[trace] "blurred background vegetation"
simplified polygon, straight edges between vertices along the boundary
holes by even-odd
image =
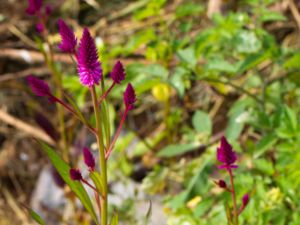
[[[141,201],[152,202],[152,217],[156,217],[156,208],[164,214],[159,222],[148,222],[155,225],[197,225],[226,224],[225,204],[231,197],[215,185],[212,180],[227,176],[216,168],[216,148],[223,133],[239,154],[239,168],[235,171],[238,198],[249,191],[252,199],[241,217],[241,224],[256,225],[300,225],[300,128],[299,124],[300,82],[300,3],[295,0],[140,0],[136,1],[124,0],[99,1],[93,0],[45,1],[52,6],[53,12],[49,21],[49,40],[55,47],[59,41],[57,19],[62,18],[73,27],[79,37],[84,26],[89,27],[95,38],[106,77],[117,58],[126,65],[127,79],[136,88],[138,99],[137,105],[130,115],[109,165],[109,182],[112,188],[112,200],[118,195],[123,195],[113,203],[111,207],[119,211],[122,224],[143,224],[147,209],[137,212]],[[50,74],[43,60],[43,41],[35,29],[35,19],[25,14],[27,1],[2,0],[0,10],[0,38],[1,42],[0,59],[0,189],[0,224],[31,224],[28,215],[23,211],[21,204],[31,205],[37,192],[38,177],[48,161],[31,137],[46,139],[50,142],[54,139],[41,124],[41,118],[51,123],[55,134],[59,133],[55,114],[55,107],[43,99],[37,98],[31,94],[24,79],[29,73],[48,79]],[[55,49],[56,66],[63,74],[63,87],[76,101],[86,115],[90,115],[91,102],[87,94],[88,89],[82,88],[70,57]],[[80,147],[89,143],[93,148],[93,143],[86,131],[71,115],[65,114],[71,160],[78,160]],[[122,107],[122,94],[126,84],[115,87],[106,104],[112,118],[111,123],[117,127]],[[61,219],[63,212],[50,207],[51,203],[46,201],[43,210]],[[84,212],[81,213],[78,224],[84,224]],[[118,193],[117,186],[123,184],[125,189]],[[69,191],[63,189],[66,196]]]

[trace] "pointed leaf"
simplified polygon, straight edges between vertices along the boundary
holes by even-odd
[[[110,224],[111,225],[118,225],[118,215],[119,214],[115,213],[112,218]]]
[[[90,173],[90,177],[95,185],[97,190],[98,190],[99,193],[103,193],[103,185],[100,174],[98,172],[94,171]]]
[[[91,201],[87,193],[82,184],[78,181],[74,181],[70,178],[69,174],[70,166],[63,160],[61,158],[51,147],[43,143],[38,141],[42,147],[43,151],[45,152],[60,175],[73,192],[74,192],[81,202],[86,209],[92,217],[94,221],[98,224],[97,217],[95,212]]]
[[[152,213],[152,203],[150,199],[149,204],[150,202],[149,206],[145,219],[144,225],[147,225],[149,221],[150,217]]]
[[[46,225],[45,221],[41,218],[41,216],[36,213],[36,212],[29,208],[28,209],[29,213],[32,219],[38,223],[38,224],[42,225]]]

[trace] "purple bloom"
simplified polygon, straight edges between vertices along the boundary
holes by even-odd
[[[44,29],[44,25],[41,23],[36,24],[36,28],[35,26],[37,32],[40,33],[42,33]]]
[[[124,68],[121,62],[119,61],[117,61],[113,68],[113,69],[110,75],[114,82],[119,84],[121,81],[125,79],[125,74],[126,76]]]
[[[94,170],[95,166],[95,160],[93,155],[90,150],[86,147],[84,147],[83,150],[84,161],[87,166],[92,170]]]
[[[102,75],[102,71],[100,62],[98,60],[97,47],[96,49],[95,43],[88,29],[84,28],[83,34],[80,43],[78,51],[78,58],[77,56],[78,64],[78,71],[80,79],[80,82],[85,86],[91,87],[96,84],[99,84],[99,80],[101,79]]]
[[[46,5],[45,9],[45,13],[48,17],[52,12],[53,10],[51,6],[52,5]]]
[[[232,150],[232,146],[228,143],[225,137],[223,136],[221,139],[221,144],[219,148],[217,148],[217,159],[221,162],[224,164],[218,167],[221,169],[224,169],[237,168],[237,165],[234,165],[237,159],[236,153]]]
[[[34,15],[35,14],[39,11],[40,11],[40,10],[42,6],[42,0],[28,0],[28,5],[29,3],[27,10],[26,8],[26,13],[30,15]]]
[[[32,75],[29,75],[26,79],[32,90],[34,94],[36,94],[38,96],[46,96],[50,97],[52,96],[50,90],[50,89],[47,83],[40,79],[39,79]]]
[[[242,206],[244,209],[247,205],[249,201],[249,194],[248,193],[246,194],[242,197]]]
[[[73,180],[77,180],[78,181],[82,180],[82,176],[80,171],[77,169],[72,169],[74,168],[70,169],[69,174],[70,174],[70,178]]]
[[[214,182],[221,188],[222,188],[226,189],[227,187],[227,185],[225,181],[221,179],[217,181]]]
[[[63,52],[72,53],[76,52],[75,51],[75,48],[77,44],[77,40],[74,33],[70,27],[68,27],[66,23],[61,19],[59,19],[58,22],[58,27],[61,38],[61,42],[58,46]]]
[[[133,104],[135,103],[136,99],[136,98],[135,92],[131,84],[130,83],[128,84],[123,96],[124,101],[126,108],[130,109],[129,110],[133,109]]]

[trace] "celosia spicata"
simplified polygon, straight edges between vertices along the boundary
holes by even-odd
[[[119,61],[117,61],[113,68],[112,72],[111,72],[110,76],[114,82],[120,84],[121,81],[124,80],[126,75],[125,72],[124,68],[121,62]]]
[[[26,79],[34,94],[36,94],[38,96],[46,96],[50,98],[52,96],[51,93],[50,89],[47,83],[40,79],[39,79],[32,75],[29,75]]]
[[[50,5],[46,5],[45,9],[45,13],[48,17],[52,12],[52,7]]]
[[[242,197],[242,205],[244,209],[247,205],[249,201],[249,194],[248,193],[246,194]]]
[[[94,85],[99,84],[99,80],[101,79],[102,75],[102,71],[100,61],[99,63],[98,58],[97,49],[94,40],[91,35],[88,29],[84,28],[83,34],[79,45],[77,59],[78,63],[78,67],[77,65],[80,81],[84,86],[92,87]]]
[[[90,150],[86,147],[84,147],[83,150],[84,161],[86,165],[86,167],[87,165],[92,172],[95,168],[95,159],[93,155]]]
[[[227,185],[225,181],[221,179],[217,181],[214,182],[221,188],[226,189],[227,187]]]
[[[30,15],[33,15],[39,12],[42,6],[42,0],[28,0],[28,8],[26,9],[26,13]]]
[[[224,163],[218,167],[221,169],[226,169],[233,168],[237,168],[238,166],[234,164],[236,162],[237,158],[236,153],[232,150],[232,146],[228,143],[225,137],[223,136],[221,139],[221,144],[219,148],[217,150],[217,158],[220,162]]]
[[[36,27],[36,31],[39,33],[42,33],[44,30],[44,25],[41,23],[37,23],[35,29]]]
[[[126,108],[126,109],[130,110],[133,109],[133,106],[136,101],[136,97],[135,92],[131,84],[129,83],[127,86],[123,96],[124,101]]]
[[[80,170],[76,169],[72,169],[74,168],[70,169],[69,174],[71,179],[74,180],[78,181],[82,180],[82,176]]]
[[[68,53],[74,53],[77,44],[77,40],[74,33],[70,27],[61,19],[58,20],[58,25],[59,33],[61,37],[61,42],[58,46],[61,51]]]

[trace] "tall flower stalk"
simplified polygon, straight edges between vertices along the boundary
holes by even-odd
[[[108,197],[107,162],[121,131],[127,115],[129,111],[133,109],[136,101],[136,97],[134,89],[130,83],[127,86],[123,96],[125,108],[118,128],[112,140],[110,138],[110,130],[108,120],[108,113],[106,109],[101,107],[105,106],[102,101],[107,97],[109,93],[116,84],[120,84],[125,78],[125,71],[121,62],[117,61],[110,74],[113,84],[104,92],[104,80],[102,74],[102,70],[94,40],[86,27],[84,30],[77,50],[77,40],[73,32],[63,20],[59,20],[59,30],[62,40],[58,47],[63,51],[75,57],[77,65],[79,80],[83,86],[89,89],[93,104],[93,108],[96,121],[95,128],[90,124],[76,106],[74,109],[74,104],[69,105],[59,96],[53,95],[47,83],[33,76],[28,76],[27,80],[33,92],[39,96],[48,98],[50,102],[55,102],[70,112],[86,126],[95,136],[97,142],[99,153],[99,171],[96,170],[94,157],[87,147],[83,149],[84,162],[88,168],[95,187],[82,177],[80,170],[72,168],[69,172],[72,180],[80,181],[85,184],[94,191],[95,199],[98,207],[100,218],[100,225],[108,225]],[[97,96],[96,88],[101,82],[102,97]],[[104,127],[105,132],[102,131]]]
[[[217,149],[217,159],[223,164],[218,166],[219,169],[225,169],[229,175],[230,179],[230,186],[229,188],[224,180],[220,180],[216,182],[215,183],[221,188],[231,193],[232,203],[233,207],[232,214],[230,211],[230,215],[227,216],[229,224],[238,225],[239,221],[238,216],[242,213],[249,201],[249,195],[245,194],[242,200],[242,204],[239,211],[237,207],[236,192],[234,183],[234,179],[233,170],[239,167],[235,164],[237,160],[237,155],[235,151],[233,151],[232,147],[228,142],[224,136],[221,138],[221,142],[220,145]]]

